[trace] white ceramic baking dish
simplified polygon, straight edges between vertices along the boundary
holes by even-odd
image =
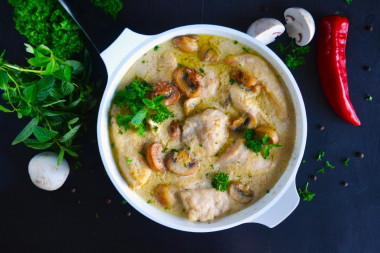
[[[295,185],[295,177],[303,155],[306,141],[307,127],[306,115],[303,100],[297,84],[289,70],[276,54],[275,54],[265,45],[244,33],[229,28],[212,25],[192,25],[177,28],[152,36],[138,34],[128,29],[124,30],[121,34],[108,48],[101,53],[101,57],[104,61],[108,74],[108,82],[100,105],[97,124],[97,134],[100,153],[106,170],[112,182],[126,201],[142,214],[154,221],[174,229],[192,232],[208,232],[226,229],[245,223],[259,223],[272,228],[285,219],[295,209],[299,202],[299,197]],[[173,216],[150,205],[143,199],[129,188],[119,171],[112,154],[109,136],[109,111],[114,94],[122,79],[134,63],[144,54],[155,46],[178,36],[187,34],[206,34],[222,36],[245,44],[263,56],[276,70],[280,74],[288,89],[295,108],[296,118],[296,133],[294,149],[289,164],[284,173],[269,194],[247,208],[237,213],[222,218],[218,218],[209,223],[191,222],[184,218]]]

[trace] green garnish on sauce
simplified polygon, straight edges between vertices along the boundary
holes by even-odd
[[[317,161],[321,161],[321,159],[325,154],[325,152],[321,150],[320,149],[318,156],[317,157]]]
[[[300,196],[302,200],[307,201],[311,201],[314,197],[316,194],[312,192],[309,192],[308,189],[309,182],[307,182],[305,189],[305,190],[298,189],[299,196]]]
[[[326,169],[322,168],[318,170],[317,169],[317,173],[325,174],[325,170]]]
[[[222,192],[226,191],[228,189],[228,185],[229,175],[226,173],[223,172],[215,174],[214,179],[213,177],[212,184],[213,188],[214,188]]]
[[[285,64],[291,69],[295,69],[299,67],[300,66],[305,64],[305,60],[303,56],[303,55],[307,54],[310,50],[310,47],[308,46],[299,47],[295,45],[293,39],[292,39],[290,43],[285,47],[283,44],[279,43],[276,46],[282,54],[286,54],[285,59]]]
[[[349,158],[345,158],[347,159],[344,161],[345,166],[348,166],[348,162],[351,160]]]
[[[132,159],[128,157],[126,157],[126,163],[129,164],[132,162]]]
[[[325,163],[327,167],[329,167],[333,169],[335,168],[335,166],[329,163],[331,162],[327,161]]]
[[[373,99],[373,97],[369,94],[367,92],[365,100],[370,101],[374,100]]]
[[[160,48],[159,47],[157,44],[154,48],[154,51],[156,51]]]
[[[263,152],[263,158],[265,159],[269,156],[270,150],[271,148],[276,147],[281,147],[284,145],[274,144],[268,144],[269,142],[269,137],[266,133],[262,139],[259,138],[259,137],[253,129],[248,129],[243,132],[243,135],[245,139],[245,143],[246,147],[255,153]]]

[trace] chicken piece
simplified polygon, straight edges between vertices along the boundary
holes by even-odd
[[[286,101],[285,95],[283,89],[279,87],[281,85],[278,79],[268,63],[260,57],[255,55],[249,54],[241,54],[227,57],[224,61],[228,64],[242,72],[257,79],[256,83],[260,83],[264,90],[268,98],[272,103],[276,105],[274,108],[278,117],[282,120],[286,118],[286,114],[287,110]]]
[[[172,81],[173,79],[173,75],[174,71],[177,67],[177,61],[175,56],[173,52],[169,52],[165,51],[160,57],[158,60],[158,81]]]
[[[189,115],[202,100],[204,98],[208,98],[214,95],[217,88],[218,88],[219,84],[219,79],[215,72],[210,69],[206,69],[206,74],[202,80],[201,84],[202,82],[203,89],[199,97],[194,98],[190,98],[185,101],[184,105],[185,111],[185,116]]]
[[[224,145],[228,136],[228,118],[225,114],[218,110],[208,109],[201,113],[195,115],[185,120],[183,127],[183,131],[182,138],[183,142],[190,147],[197,157],[200,157],[204,155],[208,156],[212,156],[216,154],[219,149]]]
[[[239,138],[236,142],[231,144],[228,148],[218,160],[217,159],[216,165],[222,165],[227,164],[231,162],[235,162],[239,161],[243,165],[247,159],[250,152],[250,150],[246,148],[243,139]]]
[[[131,189],[134,190],[138,189],[147,182],[152,172],[144,158],[139,154],[136,154],[136,155],[129,164],[126,165],[126,169],[124,169],[121,171],[123,175],[126,179]],[[119,156],[119,163],[122,163],[121,164],[126,160],[124,156]]]
[[[210,189],[199,189],[187,190],[180,193],[180,196],[184,206],[188,214],[189,221],[208,221],[212,220],[217,216],[224,214],[229,208],[230,204],[227,192],[221,192],[212,188]]]
[[[257,103],[253,93],[246,90],[235,85],[230,87],[230,96],[234,107],[243,113],[247,112],[248,113],[252,114],[256,119],[262,120],[269,125],[269,121],[268,117],[265,112],[261,109]]]

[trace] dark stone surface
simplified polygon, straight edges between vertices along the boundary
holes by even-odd
[[[88,132],[81,139],[85,153],[82,158],[83,167],[77,170],[72,169],[68,179],[62,188],[54,192],[45,192],[35,187],[30,180],[27,170],[29,160],[38,152],[28,149],[21,144],[12,147],[10,143],[27,122],[13,115],[0,113],[0,252],[154,252],[354,252],[380,252],[380,182],[379,177],[380,131],[380,60],[380,21],[379,17],[380,1],[355,0],[348,6],[344,0],[324,1],[287,0],[236,1],[182,1],[157,0],[153,1],[126,1],[117,21],[136,32],[147,34],[155,34],[178,26],[202,23],[222,25],[244,31],[254,20],[264,17],[273,17],[283,21],[283,12],[287,7],[299,6],[309,10],[317,23],[323,16],[337,12],[348,17],[350,24],[347,47],[347,67],[351,100],[362,123],[361,127],[355,127],[341,120],[329,106],[322,92],[316,65],[316,38],[310,43],[311,51],[306,57],[307,64],[292,72],[300,87],[306,106],[308,121],[308,139],[304,157],[306,163],[301,164],[296,180],[297,186],[302,187],[309,181],[309,189],[317,194],[312,202],[301,202],[295,211],[283,222],[273,229],[255,224],[246,224],[224,231],[205,234],[186,233],[170,229],[155,223],[139,213],[127,204],[122,204],[122,199],[106,175],[97,149],[95,117]],[[23,43],[27,41],[13,28],[12,9],[5,1],[0,1],[0,49],[6,49],[6,58],[13,63],[23,64],[25,56]],[[335,169],[326,169],[326,174],[316,174],[316,170],[324,165],[314,159],[320,149],[326,152],[325,159],[336,165]],[[103,89],[106,77],[101,60],[92,48],[96,76],[103,79]],[[372,103],[365,100],[366,92],[373,96]],[[345,167],[343,161],[346,157],[350,158],[349,166]],[[319,180],[313,181],[308,177],[315,173]],[[355,152],[364,152],[364,158],[358,158]],[[371,72],[363,70],[363,66],[371,66]],[[346,188],[341,185],[342,180],[349,183]],[[286,34],[277,41],[287,41]],[[373,32],[366,29],[369,24],[373,27]],[[325,127],[323,131],[318,129],[319,123]],[[275,43],[269,46],[275,49]]]

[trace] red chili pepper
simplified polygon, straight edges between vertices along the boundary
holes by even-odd
[[[317,53],[319,74],[324,93],[329,103],[339,116],[348,122],[358,126],[361,124],[350,101],[347,81],[345,48],[349,23],[346,17],[338,15],[329,15],[322,19],[319,24],[318,49],[318,55]]]

